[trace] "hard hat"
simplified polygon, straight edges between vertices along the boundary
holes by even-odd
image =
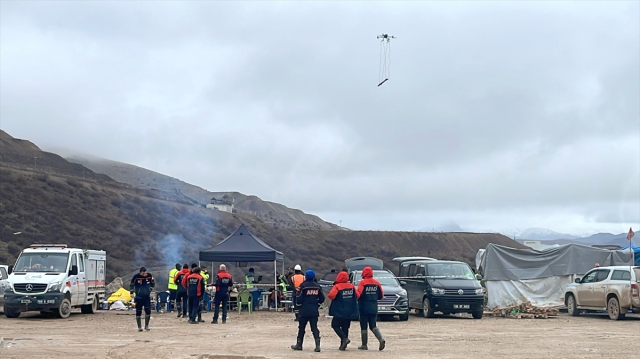
[[[294,269],[294,270],[298,270],[301,271],[301,267],[299,264],[295,266]]]

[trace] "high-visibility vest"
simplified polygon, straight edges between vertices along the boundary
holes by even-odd
[[[254,278],[256,277],[247,275],[245,276],[246,288],[249,289],[253,289],[254,287],[251,283],[256,279]]]
[[[202,272],[201,275],[203,279],[203,283],[205,284],[206,287],[209,277],[210,277],[208,273],[206,273]]]
[[[174,268],[169,272],[169,276],[168,289],[171,290],[177,290],[177,284],[173,283],[176,275],[180,271]]]
[[[296,274],[292,277],[292,281],[296,290],[298,290],[300,286],[304,281],[304,276],[301,274]]]

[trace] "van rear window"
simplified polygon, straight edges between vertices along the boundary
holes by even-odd
[[[637,280],[635,281],[640,283],[640,268],[634,268],[635,275],[636,279]]]

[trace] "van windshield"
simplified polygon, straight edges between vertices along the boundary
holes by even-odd
[[[23,253],[18,260],[15,267],[15,271],[20,272],[48,272],[61,273],[66,271],[68,260],[68,253]]]
[[[450,278],[470,279],[474,279],[474,275],[470,268],[467,264],[461,263],[428,263],[427,266],[427,274],[429,277]]]

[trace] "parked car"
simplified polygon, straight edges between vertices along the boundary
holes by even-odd
[[[577,316],[584,310],[592,310],[607,311],[611,320],[621,320],[630,310],[634,313],[640,313],[640,295],[639,291],[640,273],[640,266],[633,267],[631,272],[629,266],[610,266],[608,267],[598,267],[591,270],[581,278],[577,278],[574,283],[568,285],[565,294],[565,304],[570,315]]]
[[[345,267],[349,274],[349,281],[357,287],[359,283],[362,279],[361,275],[362,269],[368,266],[372,268],[374,278],[379,281],[382,286],[384,298],[378,302],[378,315],[383,316],[392,317],[397,315],[402,322],[408,320],[409,312],[407,294],[394,274],[390,271],[383,268],[383,262],[377,258],[367,257],[358,257],[345,260]],[[328,273],[318,282],[326,293],[330,290],[337,275],[338,274],[334,271]]]
[[[0,265],[0,311],[4,312],[4,294],[5,290],[9,287],[8,276],[9,270],[9,266],[5,265]]]
[[[446,315],[456,313],[471,313],[474,319],[481,319],[483,315],[484,289],[480,284],[481,276],[476,277],[469,265],[463,262],[436,260],[432,258],[420,257],[400,257],[392,260],[399,263],[399,276],[402,280],[401,284],[408,294],[409,309],[418,309],[426,318],[434,318],[436,311]]]

